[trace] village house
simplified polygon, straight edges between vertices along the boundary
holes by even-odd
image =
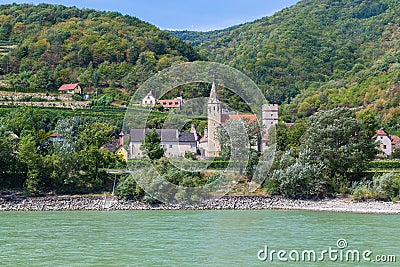
[[[124,137],[125,137],[124,133],[121,132],[118,136],[114,136],[114,138],[108,143],[103,145],[102,148],[107,150],[114,154],[115,155],[117,155],[125,161],[129,160],[128,159],[128,151],[125,149],[124,144]]]
[[[152,107],[155,105],[156,101],[156,100],[151,91],[143,98],[141,105],[142,104],[143,107],[151,106]]]
[[[65,84],[61,86],[58,90],[59,93],[62,94],[72,94],[70,95],[78,94],[82,95],[82,89],[78,83],[74,83],[76,84]]]
[[[174,99],[158,100],[156,100],[156,99],[151,91],[142,99],[141,105],[144,107],[153,107],[156,105],[161,105],[165,110],[174,109],[179,109],[181,108],[183,104],[183,100],[182,97],[178,97]]]
[[[385,131],[383,129],[379,129],[372,138],[378,142],[378,146],[376,147],[382,152],[376,156],[385,157],[389,157],[395,150],[400,148],[400,139],[398,136],[394,135],[390,135]]]
[[[195,127],[193,125],[189,133],[181,132],[177,129],[156,129],[161,141],[161,146],[164,150],[165,157],[180,156],[184,157],[186,152],[190,152],[196,154],[198,146],[198,138]],[[138,159],[143,157],[143,151],[141,150],[141,146],[145,137],[145,134],[153,130],[151,129],[131,129],[130,132],[129,149],[128,147],[129,154],[129,158]]]

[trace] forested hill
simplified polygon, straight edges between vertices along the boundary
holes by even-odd
[[[184,36],[188,42],[199,44],[200,54],[206,55],[212,60],[231,65],[252,77],[265,92],[269,101],[280,103],[287,101],[291,102],[282,113],[286,119],[307,116],[318,110],[341,106],[357,107],[364,106],[381,113],[384,121],[392,124],[397,122],[400,112],[399,106],[400,96],[400,47],[399,42],[400,0],[304,0],[291,7],[278,12],[272,16],[225,30],[197,34],[192,32],[174,33],[178,37]]]
[[[154,73],[177,62],[190,61],[201,59],[191,46],[151,25],[131,16],[126,16],[113,12],[103,12],[87,9],[70,8],[58,5],[41,4],[36,6],[27,4],[13,5],[0,5],[0,71],[1,85],[7,89],[21,91],[50,91],[55,90],[63,83],[79,82],[85,89],[98,88],[120,88],[129,91]]]

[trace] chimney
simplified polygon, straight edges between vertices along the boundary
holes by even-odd
[[[119,145],[122,146],[124,145],[124,134],[122,131],[119,135]]]
[[[198,139],[197,136],[196,128],[194,124],[191,125],[190,133],[193,133],[196,141]]]

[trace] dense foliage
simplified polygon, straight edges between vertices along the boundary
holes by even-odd
[[[0,40],[14,47],[7,53],[0,53],[0,75],[4,75],[6,89],[29,92],[42,91],[55,91],[61,84],[79,82],[86,92],[110,88],[107,94],[116,94],[120,88],[128,92],[135,88],[142,82],[156,72],[177,63],[200,59],[191,46],[149,24],[129,16],[124,16],[115,12],[103,12],[87,9],[68,8],[58,5],[41,4],[36,6],[27,4],[19,5],[0,5]]]
[[[109,190],[112,177],[106,173],[105,169],[123,166],[121,160],[111,152],[101,147],[106,143],[110,141],[113,133],[118,131],[118,127],[93,116],[89,119],[77,116],[66,117],[62,118],[57,112],[53,112],[25,107],[16,109],[7,115],[0,118],[0,148],[1,152],[0,167],[0,190],[7,188],[24,188],[26,194],[36,196],[47,192],[66,193],[103,192],[101,190]],[[59,135],[54,139],[49,138],[51,132],[55,132]]]
[[[338,108],[328,111],[322,111],[310,118],[306,131],[298,144],[293,144],[288,147],[282,145],[278,145],[278,149],[288,149],[279,152],[269,178],[266,183],[267,190],[271,193],[277,193],[292,197],[324,196],[328,194],[346,193],[352,183],[358,181],[364,177],[363,171],[367,169],[369,160],[370,162],[376,154],[374,141],[371,138],[367,129],[362,121],[357,120],[354,111],[344,108]],[[281,129],[277,134],[279,137],[283,133],[288,133],[289,129]],[[298,129],[304,126],[295,126]]]
[[[329,109],[339,106],[344,107],[366,107],[381,115],[384,123],[390,126],[398,123],[400,109],[398,103],[400,73],[399,38],[400,2],[396,0],[384,0],[380,1],[368,0],[333,0],[311,1],[304,0],[291,7],[278,12],[272,16],[263,18],[253,22],[219,31],[202,33],[184,32],[172,32],[173,34],[198,46],[200,54],[208,56],[212,60],[231,65],[252,77],[264,92],[269,101],[276,103],[291,103],[281,109],[282,118],[286,121],[311,115],[318,110]]]

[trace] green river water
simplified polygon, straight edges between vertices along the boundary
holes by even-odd
[[[356,214],[289,211],[117,211],[97,212],[93,211],[71,212],[0,212],[0,266],[400,266],[400,216],[393,215]],[[359,262],[351,257],[340,259],[340,250],[344,256],[348,250],[357,250],[362,256]],[[323,255],[323,260],[308,260],[307,253],[303,261],[301,257],[304,250],[314,250],[317,256]],[[268,254],[273,250],[286,250],[286,258],[283,253],[280,261],[276,253],[265,260],[265,246],[268,246]],[[375,262],[376,256],[387,261],[393,261],[392,255],[396,256],[396,262]],[[347,242],[347,247],[339,249],[337,243],[338,239],[343,239],[340,247]],[[369,262],[363,259],[362,254],[368,250],[372,252],[366,258]],[[336,254],[321,253],[328,249],[337,250]],[[299,261],[295,262],[297,250]]]

